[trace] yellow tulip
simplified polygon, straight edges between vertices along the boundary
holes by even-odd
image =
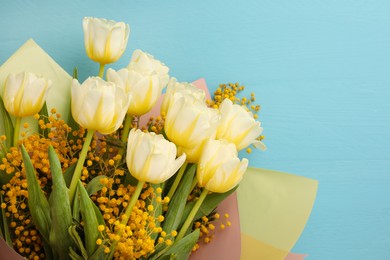
[[[98,18],[88,17],[83,18],[84,39],[86,51],[89,58],[96,62],[103,64],[107,64],[112,63],[116,61],[121,57],[124,52],[126,48],[129,36],[130,30],[129,25],[122,22],[115,22],[115,21]]]
[[[99,77],[89,77],[81,86],[75,78],[73,81],[71,91],[71,107],[72,115],[76,122],[84,128],[97,131],[103,134],[109,134],[115,131],[120,127],[122,123],[131,100],[131,96],[124,91],[123,88],[117,86],[113,83],[104,81]]]
[[[223,193],[235,187],[241,180],[248,166],[248,160],[244,158],[241,162],[237,155],[237,151],[235,145],[224,140],[217,140],[209,139],[205,145],[197,167],[197,179],[200,186],[212,192]]]
[[[217,139],[225,139],[235,144],[238,150],[241,150],[252,144],[257,148],[265,150],[265,146],[262,142],[256,139],[262,134],[263,128],[260,126],[260,122],[255,120],[251,112],[248,111],[243,107],[237,104],[233,104],[231,100],[227,99],[224,99],[219,108],[221,114],[221,118],[217,133]]]
[[[164,127],[165,132],[168,138],[178,146],[179,151],[183,151],[187,153],[187,162],[195,163],[199,159],[203,143],[210,138],[215,138],[219,118],[218,111],[207,107],[205,103],[190,95],[184,95],[181,93],[175,93],[167,112]]]
[[[127,93],[131,94],[133,98],[128,110],[128,114],[132,116],[140,116],[149,112],[156,103],[162,93],[163,88],[166,86],[169,77],[168,74],[169,69],[159,61],[155,59],[150,55],[137,49],[134,53],[132,58],[128,67],[115,72],[113,69],[108,69],[107,74],[107,80],[123,87]]]
[[[161,183],[165,181],[175,174],[185,161],[187,155],[183,154],[180,157],[176,158],[177,152],[175,144],[167,140],[161,135],[157,135],[153,133],[145,133],[138,129],[132,129],[129,134],[128,140],[126,162],[131,175],[135,177],[138,181],[145,182],[149,182],[155,184]]]
[[[31,116],[38,113],[42,108],[45,102],[46,98],[47,91],[51,85],[51,81],[35,75],[35,74],[27,72],[23,72],[18,74],[9,74],[5,83],[4,91],[3,96],[4,105],[7,111],[12,115],[16,117],[24,117]]]
[[[172,100],[174,94],[179,92],[184,94],[185,95],[191,95],[197,99],[198,99],[203,102],[205,101],[205,94],[204,90],[198,88],[192,84],[187,82],[178,82],[176,78],[172,77],[169,81],[168,84],[161,107],[161,112],[165,114],[166,114],[169,106]]]

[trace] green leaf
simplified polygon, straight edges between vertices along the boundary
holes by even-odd
[[[82,255],[82,259],[88,259],[88,257],[87,252],[85,248],[82,240],[77,231],[77,226],[75,225],[73,225],[69,227],[68,231],[75,244],[76,244]],[[70,254],[74,255],[76,258],[76,255],[79,256],[75,251],[70,248]]]
[[[101,190],[104,186],[100,181],[101,179],[106,178],[108,177],[104,175],[100,175],[94,178],[87,184],[86,189],[88,193],[88,195],[91,195]]]
[[[39,113],[40,117],[41,115],[40,119],[44,121],[45,124],[49,123],[49,118],[47,106],[46,102],[45,102],[42,108]],[[39,134],[40,134],[44,136],[46,138],[48,138],[48,135],[50,131],[50,128],[42,129],[40,127],[38,128]]]
[[[194,218],[194,220],[196,220],[204,216],[208,216],[223,200],[235,191],[238,187],[238,184],[237,186],[230,190],[224,193],[212,193],[207,195],[201,206],[197,212]],[[181,221],[180,226],[183,224],[196,202],[194,201],[193,201],[189,203],[188,202],[184,210],[183,217]]]
[[[5,209],[1,208],[1,212],[0,217],[2,221],[2,225],[0,231],[0,232],[2,236],[5,240],[8,245],[12,248],[13,248],[12,240],[10,234],[9,230],[8,226],[9,227],[6,215],[5,214]],[[3,197],[1,193],[0,194],[0,206],[3,202]]]
[[[44,240],[49,244],[49,236],[51,224],[50,211],[49,204],[38,182],[33,165],[32,164],[29,156],[23,144],[21,147],[23,160],[25,166],[28,188],[27,187],[29,196],[28,203],[31,215],[34,222],[38,230],[41,234]]]
[[[50,244],[56,259],[68,259],[68,248],[72,246],[72,242],[68,230],[72,223],[72,215],[68,192],[69,191],[66,185],[63,177],[61,165],[58,157],[53,147],[51,145],[48,152],[52,177],[52,191],[49,199],[50,209],[50,214],[52,223],[50,231]]]
[[[74,79],[78,79],[78,69],[76,66],[73,71],[73,75],[72,75]]]
[[[7,184],[11,179],[14,175],[14,173],[10,174],[7,174],[6,171],[1,171],[0,169],[0,184],[3,185]],[[0,161],[2,159],[1,155],[0,157]]]
[[[43,246],[45,254],[45,260],[54,260],[54,258],[53,254],[52,249],[48,242],[44,241],[43,242]]]
[[[4,106],[4,103],[2,98],[0,95],[0,121],[3,125],[4,133],[0,133],[0,134],[4,134],[7,138],[5,142],[5,144],[7,148],[7,151],[12,145],[12,144],[14,133],[14,127],[10,116],[6,110]]]
[[[174,243],[161,257],[168,256],[175,257],[172,259],[181,260],[187,260],[192,250],[192,249],[197,242],[199,238],[200,231],[201,230],[197,229],[191,233],[180,240]],[[157,259],[161,259],[163,258],[159,258]]]
[[[70,246],[69,251],[69,257],[73,260],[84,260],[84,258],[76,253]]]
[[[98,207],[95,203],[92,203],[92,204],[94,211],[95,214],[99,225],[105,225],[105,222],[101,212]]]
[[[90,260],[101,260],[105,259],[106,254],[104,252],[104,244],[101,244],[93,254],[94,255],[92,255],[87,259]]]
[[[190,188],[195,174],[196,165],[194,163],[190,168],[186,170],[180,183],[173,197],[170,201],[168,210],[166,214],[165,219],[163,223],[163,230],[168,234],[177,229],[181,221],[183,213],[187,200],[188,196],[191,192]]]
[[[97,248],[96,240],[100,237],[100,232],[98,231],[98,227],[99,223],[94,210],[93,203],[88,194],[86,190],[82,184],[80,180],[78,183],[78,187],[80,195],[80,209],[83,221],[84,221],[84,227],[85,245],[87,252],[88,256],[92,255]]]
[[[70,165],[65,171],[63,174],[64,179],[67,187],[69,188],[73,175],[74,171],[76,167],[77,163],[73,163],[75,164]]]
[[[79,192],[77,188],[76,190],[74,200],[72,211],[72,217],[75,221],[80,222],[80,205]]]

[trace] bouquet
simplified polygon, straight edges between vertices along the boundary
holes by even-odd
[[[85,46],[88,57],[99,64],[98,76],[91,76],[80,84],[76,68],[72,78],[65,76],[59,80],[27,71],[7,74],[0,103],[1,126],[0,151],[1,211],[0,234],[9,246],[22,256],[31,259],[185,259],[203,243],[209,243],[214,237],[214,233],[231,225],[228,215],[218,211],[217,206],[236,190],[248,167],[248,160],[237,155],[240,150],[251,152],[251,146],[265,150],[261,127],[257,117],[260,106],[254,104],[255,96],[239,98],[238,93],[244,88],[239,84],[221,84],[212,98],[207,98],[207,92],[190,83],[178,81],[169,75],[169,67],[142,50],[134,50],[128,66],[117,71],[105,66],[120,59],[126,48],[130,31],[128,24],[102,19],[88,17],[83,20]]]

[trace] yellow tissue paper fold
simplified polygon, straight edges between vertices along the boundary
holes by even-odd
[[[248,168],[243,180],[238,189],[238,205],[239,209],[242,238],[242,259],[251,259],[255,256],[259,259],[283,259],[290,251],[300,236],[310,215],[316,197],[318,181],[290,174],[264,169],[252,168]]]
[[[72,77],[55,62],[42,48],[37,45],[34,40],[30,39],[19,48],[0,68],[0,92],[2,97],[5,80],[10,73],[31,72],[44,77],[52,81],[52,85],[48,92],[47,101],[47,105],[49,112],[51,108],[56,108],[57,112],[61,114],[62,118],[67,122],[70,110],[70,89]],[[28,122],[33,131],[37,131],[37,122],[32,118],[24,118],[21,122]],[[0,134],[2,134],[4,129],[0,125]]]

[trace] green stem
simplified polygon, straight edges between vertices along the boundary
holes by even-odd
[[[185,234],[186,234],[187,230],[192,222],[195,216],[203,202],[207,195],[209,191],[206,189],[204,189],[195,204],[187,218],[182,227],[175,240],[175,243],[182,239]]]
[[[134,192],[133,196],[132,196],[128,206],[127,207],[125,213],[125,218],[122,219],[121,224],[122,224],[126,225],[130,217],[132,211],[138,199],[143,187],[145,183],[146,182],[140,181],[139,180],[135,191]]]
[[[133,117],[130,115],[126,115],[125,118],[122,134],[121,139],[121,141],[125,144],[127,141],[131,126],[133,121]]]
[[[15,148],[18,144],[20,131],[21,121],[21,117],[16,117],[15,120],[14,134],[13,145]]]
[[[120,224],[127,225],[128,222],[133,208],[138,200],[139,197],[145,182],[141,181],[138,181],[138,183],[136,187],[136,189],[130,200],[130,201],[125,211],[124,216]],[[108,259],[112,259],[114,252],[115,252],[118,241],[114,240],[110,248],[110,254],[108,257]],[[117,232],[117,235],[121,236],[122,232],[121,230]]]
[[[167,195],[168,198],[172,199],[172,197],[174,194],[182,178],[185,171],[186,167],[188,163],[187,160],[181,167],[178,173],[175,178],[174,182],[171,187]]]
[[[125,118],[123,129],[121,137],[122,144],[123,146],[119,149],[118,153],[122,158],[126,148],[127,142],[128,137],[133,120],[133,117],[129,115],[126,115]],[[120,160],[117,162],[117,166],[119,165],[122,160]]]
[[[87,135],[84,142],[83,147],[80,153],[78,161],[75,169],[73,175],[69,189],[69,196],[71,204],[73,204],[74,198],[75,193],[78,181],[80,178],[82,171],[83,166],[88,152],[89,146],[92,140],[94,134],[94,130],[88,130]]]
[[[100,64],[99,69],[98,77],[99,76],[101,78],[103,78],[104,72],[105,64]]]

